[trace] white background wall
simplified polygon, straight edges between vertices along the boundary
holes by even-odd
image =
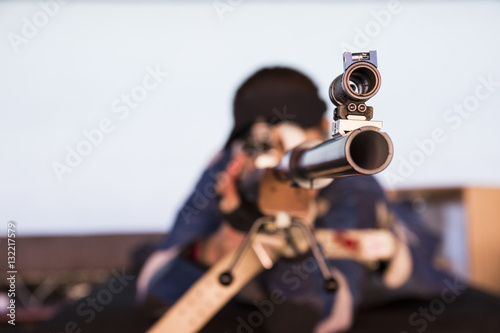
[[[384,186],[397,188],[475,185],[500,186],[500,129],[500,72],[499,59],[500,3],[481,1],[385,2],[309,2],[219,1],[198,1],[187,5],[181,2],[71,1],[66,4],[43,1],[0,2],[0,222],[17,221],[19,235],[165,231],[207,162],[223,143],[231,127],[230,104],[237,85],[252,72],[264,65],[289,65],[304,71],[314,79],[326,100],[328,87],[333,78],[342,72],[342,53],[346,47],[353,51],[377,49],[383,83],[379,94],[370,101],[375,109],[375,119],[382,120],[395,145],[395,157],[389,168],[377,177]],[[54,162],[67,165],[68,149],[86,148],[84,132],[97,128],[103,120],[112,128],[88,154],[58,177],[54,170]],[[121,96],[140,89],[148,68],[170,73],[126,116]],[[436,130],[440,142],[429,144]],[[456,113],[457,105],[466,111]]]

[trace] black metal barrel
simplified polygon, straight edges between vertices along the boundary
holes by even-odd
[[[331,139],[312,147],[305,145],[301,145],[290,151],[284,156],[281,162],[276,168],[277,173],[283,178],[305,181],[321,178],[332,178],[356,175],[371,175],[379,172],[385,169],[389,164],[393,155],[393,145],[391,140],[387,134],[378,130],[378,128],[367,126],[352,131],[347,135],[343,136],[339,135]]]

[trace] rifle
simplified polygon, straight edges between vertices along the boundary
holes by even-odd
[[[307,141],[287,151],[275,166],[264,170],[258,191],[258,207],[263,216],[253,223],[240,247],[220,260],[182,296],[180,300],[147,332],[151,333],[170,332],[197,332],[248,282],[264,269],[270,269],[280,257],[295,257],[311,250],[324,279],[324,289],[333,292],[338,288],[338,283],[324,258],[351,258],[368,264],[390,258],[395,251],[396,243],[387,230],[352,230],[343,232],[327,229],[313,230],[315,215],[311,216],[309,202],[315,191],[330,184],[334,178],[358,175],[372,175],[385,169],[393,157],[393,146],[388,134],[381,132],[382,122],[373,120],[373,107],[364,104],[380,90],[381,77],[377,67],[377,51],[356,53],[344,52],[344,73],[335,78],[329,88],[329,96],[335,106],[332,138],[323,142]],[[355,253],[345,249],[337,239],[358,239],[360,244],[382,243],[388,245],[374,253],[372,245],[363,246]]]

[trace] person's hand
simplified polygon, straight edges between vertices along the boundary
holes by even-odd
[[[251,162],[247,156],[242,152],[238,152],[234,156],[226,168],[217,178],[217,192],[220,197],[219,204],[219,208],[222,213],[228,214],[236,210],[239,206],[241,202],[237,187],[237,182],[244,168],[248,168]],[[200,241],[200,250],[199,261],[206,266],[211,266],[227,254],[237,249],[242,242],[246,234],[233,228],[227,222],[223,222],[217,231],[207,239]]]
[[[225,171],[218,175],[216,188],[220,198],[219,203],[219,207],[222,213],[229,213],[235,210],[240,205],[240,199],[237,188],[237,181],[243,169],[249,163],[247,156],[243,152],[239,152],[232,159]]]

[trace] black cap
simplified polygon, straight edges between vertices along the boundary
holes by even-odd
[[[226,145],[227,147],[234,139],[244,136],[255,122],[259,120],[274,124],[284,121],[292,122],[304,128],[309,128],[319,126],[326,108],[324,101],[319,98],[317,87],[308,77],[296,70],[284,67],[272,67],[259,70],[245,81],[238,89],[234,100],[233,107],[234,126]]]

